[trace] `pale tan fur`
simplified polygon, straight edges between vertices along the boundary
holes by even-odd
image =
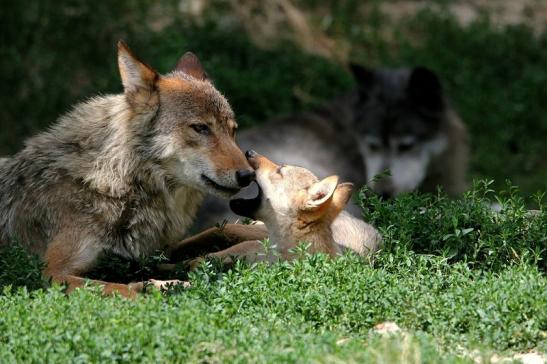
[[[256,169],[257,181],[261,188],[263,194],[260,206],[253,216],[263,221],[269,233],[269,242],[272,248],[266,251],[262,243],[256,240],[244,242],[221,251],[208,254],[208,257],[220,258],[226,263],[230,263],[234,257],[250,262],[265,261],[290,260],[294,258],[294,249],[301,243],[308,243],[308,253],[324,253],[334,257],[347,248],[363,256],[368,255],[378,250],[381,240],[380,234],[371,226],[343,211],[351,195],[352,185],[348,183],[338,184],[338,177],[332,176],[320,180],[309,171],[303,168],[291,166],[280,166],[259,155],[248,157],[251,164]],[[189,264],[194,269],[203,259],[196,259]]]

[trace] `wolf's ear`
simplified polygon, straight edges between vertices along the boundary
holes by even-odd
[[[152,68],[137,58],[129,48],[126,43],[120,40],[118,43],[118,62],[120,74],[124,88],[126,94],[136,93],[142,90],[151,90],[156,88],[155,84],[159,76]]]
[[[185,73],[199,80],[204,80],[208,79],[208,76],[200,62],[197,56],[191,52],[187,52],[180,58],[175,67],[173,71],[180,71]]]
[[[371,70],[363,66],[356,63],[350,62],[349,67],[354,78],[360,86],[369,87],[374,83],[374,72]]]
[[[322,217],[328,210],[332,202],[332,199],[336,189],[338,181],[338,176],[333,175],[315,183],[308,188],[305,198],[301,207],[301,211],[305,214],[305,219],[309,221],[313,221]]]
[[[439,79],[435,73],[427,68],[423,67],[417,67],[412,70],[407,87],[407,95],[415,104],[429,111],[436,112],[442,111],[444,108],[443,90]]]
[[[373,71],[361,65],[354,63],[350,63],[349,66],[352,74],[358,85],[359,104],[367,101],[369,97],[370,92],[373,87],[375,83],[375,76]]]

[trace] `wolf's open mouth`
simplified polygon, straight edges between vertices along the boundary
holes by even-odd
[[[220,191],[228,193],[233,195],[237,193],[241,190],[238,188],[226,187],[215,182],[215,181],[203,174],[202,173],[201,177],[205,182],[208,186],[212,187]]]
[[[235,214],[255,219],[256,217],[255,215],[261,204],[263,192],[259,184],[255,182],[258,188],[258,195],[254,198],[247,199],[241,198],[230,200],[229,204],[231,209]]]

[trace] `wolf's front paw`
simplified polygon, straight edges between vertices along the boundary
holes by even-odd
[[[159,280],[151,279],[147,281],[148,285],[160,290],[165,290],[169,288],[170,287],[182,285],[183,288],[189,288],[191,285],[191,283],[187,281],[173,280]]]
[[[206,259],[203,257],[199,257],[190,260],[185,263],[186,266],[189,271],[193,271],[197,269]]]

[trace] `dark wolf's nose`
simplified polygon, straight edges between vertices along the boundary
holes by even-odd
[[[247,150],[245,153],[246,158],[249,159],[256,157],[258,155],[255,151],[251,149],[252,150]]]
[[[249,185],[254,179],[255,181],[255,171],[253,170],[240,170],[236,172],[236,178],[237,182],[240,187],[245,187]]]
[[[383,201],[384,200],[388,200],[392,198],[392,194],[388,192],[384,191],[379,194]]]

